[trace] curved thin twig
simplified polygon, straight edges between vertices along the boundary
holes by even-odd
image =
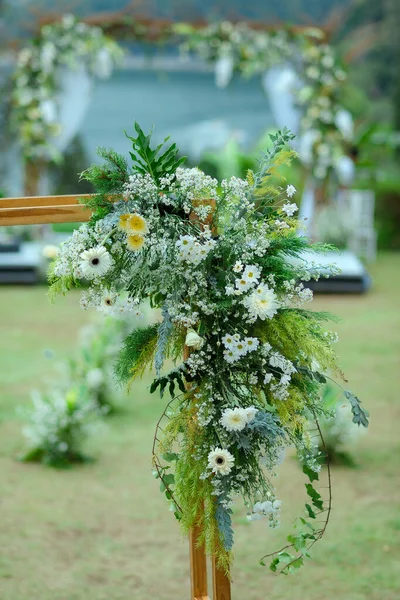
[[[316,538],[310,542],[306,548],[307,553],[312,547],[312,546],[322,538],[328,526],[332,509],[332,484],[330,462],[326,444],[317,418],[314,413],[315,422],[326,458],[326,462],[328,482],[328,507],[315,514],[326,513],[326,517],[322,520],[323,526],[319,529],[315,531]],[[282,552],[294,548],[294,544],[287,544],[280,549],[271,553],[265,555],[260,559],[261,561],[278,555]],[[297,560],[298,556],[287,564],[281,569],[280,573],[289,568],[291,564]]]
[[[178,396],[171,399],[166,405],[158,421],[157,422],[153,439],[152,450],[152,463],[154,467],[157,472],[159,478],[162,482],[166,489],[169,493],[177,511],[182,514],[182,509],[176,501],[173,492],[170,487],[166,482],[163,475],[164,470],[162,466],[160,458],[157,452],[157,447],[160,442],[159,433],[163,431],[161,424],[164,418],[168,418],[167,412],[173,402],[177,400]]]

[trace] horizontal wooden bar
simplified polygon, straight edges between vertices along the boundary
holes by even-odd
[[[68,205],[58,205],[40,206],[16,208],[0,209],[0,226],[7,226],[58,223],[81,222],[90,220],[91,215],[91,211],[83,205],[75,204],[77,205],[70,204]]]
[[[63,205],[61,206],[72,205],[79,205],[79,199],[90,198],[92,195],[70,195],[48,196],[13,197],[11,198],[0,198],[0,210],[8,208],[39,207]]]

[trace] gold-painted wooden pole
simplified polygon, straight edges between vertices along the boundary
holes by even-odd
[[[212,565],[213,587],[213,600],[231,600],[231,584],[230,577],[222,570],[217,567],[215,555],[212,558]]]
[[[198,542],[200,533],[199,527],[195,526],[190,532],[189,540],[190,550],[191,586],[191,600],[210,600],[208,595],[206,555],[204,545],[200,546]],[[231,584],[230,577],[222,570],[218,568],[215,556],[212,556],[213,600],[231,600]],[[200,220],[196,213],[192,212],[188,218],[193,222],[198,222],[203,227],[206,225],[210,227],[214,235],[217,233],[213,222],[213,218],[216,207],[216,203],[214,199],[200,199],[193,201],[193,205],[211,206],[211,210],[206,219]],[[188,359],[190,352],[189,348],[185,347],[184,352],[184,360]],[[203,512],[205,507],[202,507]]]

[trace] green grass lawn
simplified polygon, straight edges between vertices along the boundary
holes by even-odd
[[[89,450],[97,459],[94,463],[61,472],[38,465],[22,464],[14,460],[25,446],[16,407],[28,403],[31,388],[41,388],[43,378],[51,375],[52,366],[42,351],[51,347],[59,357],[73,355],[78,330],[89,318],[79,307],[76,293],[50,306],[43,287],[7,287],[0,289],[1,355],[0,442],[0,600],[180,600],[189,599],[188,547],[151,474],[151,446],[155,423],[164,401],[148,394],[146,381],[136,386],[125,401],[127,410],[109,419],[107,429],[91,442]],[[375,284],[368,296],[317,296],[315,308],[336,312],[342,319],[336,328],[341,338],[337,349],[350,386],[371,413],[371,428],[358,444],[357,469],[335,468],[333,472],[333,519],[323,541],[314,548],[313,559],[298,575],[278,578],[257,563],[262,554],[279,548],[293,518],[302,511],[303,497],[298,493],[304,478],[292,457],[288,457],[277,480],[278,493],[283,500],[282,529],[273,532],[258,522],[249,524],[238,509],[235,516],[236,539],[233,600],[396,600],[400,594],[400,511],[399,440],[400,404],[398,389],[400,346],[400,255],[383,255],[371,269]]]

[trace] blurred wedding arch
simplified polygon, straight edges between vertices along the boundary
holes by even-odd
[[[108,18],[106,23],[79,22],[73,15],[65,15],[55,21],[43,23],[36,37],[19,52],[13,81],[11,125],[17,137],[25,165],[25,195],[37,194],[41,168],[48,162],[62,160],[63,153],[80,128],[89,107],[95,78],[110,76],[114,67],[123,59],[123,51],[115,39],[125,39],[158,47],[162,43],[178,45],[182,55],[193,54],[214,65],[216,86],[226,88],[235,72],[245,76],[258,76],[267,97],[276,126],[280,128],[287,127],[296,135],[296,147],[306,174],[306,183],[302,203],[302,216],[310,218],[314,210],[316,190],[326,188],[333,173],[345,185],[351,182],[354,167],[348,154],[353,134],[352,116],[342,105],[343,88],[347,78],[345,66],[327,41],[325,32],[315,27],[297,27],[255,28],[250,24],[225,21],[213,24],[163,23],[158,29],[152,21],[141,22]]]

